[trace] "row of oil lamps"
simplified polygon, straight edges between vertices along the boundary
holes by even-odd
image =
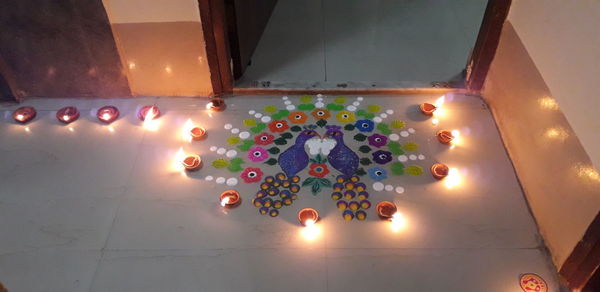
[[[37,111],[32,106],[25,106],[17,109],[13,112],[12,116],[15,121],[20,124],[25,124],[33,120],[37,116]],[[57,110],[56,117],[58,121],[65,124],[69,124],[76,121],[80,116],[80,112],[75,106],[68,106]],[[105,106],[97,110],[96,116],[101,123],[110,124],[119,118],[120,113],[117,107],[113,106]],[[161,116],[160,110],[157,106],[151,105],[141,107],[136,116],[142,121],[145,122],[151,121]],[[202,161],[199,155],[193,154],[185,156],[181,161],[184,168],[189,171],[195,171],[201,168]],[[207,104],[206,109],[213,111],[223,111],[226,107],[225,101],[221,98],[212,98]],[[188,130],[191,140],[202,140],[206,135],[206,130],[200,126],[195,126]]]
[[[68,106],[57,110],[56,117],[58,121],[65,124],[69,124],[77,120],[80,116],[80,112],[75,106]],[[113,106],[105,106],[97,110],[96,116],[100,122],[107,124],[111,123],[118,119],[120,113],[117,107]],[[26,106],[15,110],[12,115],[14,121],[20,124],[25,124],[31,121],[36,117],[37,113],[34,107]],[[138,112],[137,116],[141,121],[151,120],[159,117],[161,113],[158,107],[153,105],[148,105],[141,108]],[[222,98],[212,98],[206,106],[207,109],[214,111],[222,111],[226,108],[226,104]]]
[[[440,163],[434,163],[430,169],[433,177],[439,180],[443,179],[449,174],[450,170],[448,166],[444,164]],[[436,134],[438,141],[443,144],[451,145],[453,140],[459,135],[458,131],[439,130]],[[436,102],[437,106],[433,104],[429,103],[424,103],[419,106],[419,108],[424,115],[433,116],[435,112],[441,105],[444,101],[444,97],[442,97]],[[433,123],[437,125],[437,120]]]
[[[241,204],[241,197],[238,191],[232,190],[226,190],[219,196],[220,200],[222,206],[226,208],[232,208],[236,207]],[[397,208],[395,204],[391,202],[387,201],[381,201],[376,206],[376,210],[379,217],[383,220],[392,220],[397,212]],[[298,219],[300,223],[304,226],[309,226],[314,224],[320,219],[318,211],[312,208],[304,208],[298,212]]]

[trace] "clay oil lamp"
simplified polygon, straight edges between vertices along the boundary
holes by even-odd
[[[387,201],[380,201],[376,206],[376,210],[379,217],[383,220],[390,220],[394,215],[397,211],[397,208],[395,204],[391,202]]]
[[[241,198],[240,194],[236,191],[234,190],[227,190],[220,194],[220,205],[225,208],[233,208],[237,206],[241,203]]]
[[[118,118],[120,114],[119,110],[116,107],[112,106],[106,106],[101,108],[97,111],[97,115],[96,115],[99,121],[106,124],[110,124]]]
[[[437,108],[434,104],[428,103],[424,103],[419,106],[419,107],[421,111],[424,115],[432,116],[435,111]]]
[[[301,225],[307,227],[313,225],[320,219],[319,216],[318,212],[314,209],[310,208],[304,208],[298,212],[298,219]]]
[[[151,105],[147,105],[143,107],[138,111],[138,118],[142,121],[150,121],[160,117],[161,113],[158,107]]]
[[[298,212],[298,219],[300,223],[303,227],[301,231],[302,236],[308,241],[311,241],[317,238],[321,232],[319,227],[315,224],[320,218],[318,213],[315,209],[309,208],[304,208]]]
[[[36,117],[37,112],[34,108],[29,106],[24,106],[26,107],[21,107],[17,109],[14,111],[12,116],[16,123],[24,124],[32,120]]]
[[[438,131],[436,135],[439,142],[443,144],[450,144],[455,137],[454,136],[452,132],[447,130],[440,130],[442,131]]]
[[[431,169],[432,176],[436,179],[440,180],[444,178],[449,174],[449,170],[450,170],[448,166],[444,164],[440,163],[436,163],[432,165],[430,171]]]
[[[204,128],[197,126],[190,130],[190,134],[192,138],[192,140],[197,141],[204,139],[206,136],[206,131]]]
[[[398,212],[396,205],[394,203],[387,201],[381,201],[376,206],[376,210],[378,214],[381,219],[386,221],[390,221],[391,225],[392,232],[397,232],[403,229],[406,225],[406,220],[402,213]]]
[[[195,125],[191,119],[188,119],[184,125],[182,131],[182,139],[188,142],[194,141],[198,141],[204,139],[206,136],[206,130],[202,127]]]
[[[212,98],[208,103],[206,107],[206,108],[211,110],[214,111],[221,112],[219,111],[224,111],[226,108],[226,104],[224,99],[222,98]]]
[[[186,156],[182,161],[182,164],[186,171],[196,171],[200,169],[202,165],[202,161],[199,155],[194,154]]]
[[[65,124],[67,124],[71,123],[75,121],[79,118],[80,114],[79,110],[75,107],[70,106],[62,108],[61,109],[57,111],[56,116],[57,120]]]

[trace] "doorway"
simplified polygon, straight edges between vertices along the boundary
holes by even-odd
[[[437,0],[421,1],[301,0],[261,0],[253,1],[227,0],[225,6],[229,50],[231,54],[234,87],[244,89],[254,88],[273,89],[367,89],[402,88],[463,87],[467,62],[476,42],[488,0],[441,1]]]

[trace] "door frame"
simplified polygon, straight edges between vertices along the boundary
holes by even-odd
[[[210,71],[214,97],[230,94],[303,94],[324,93],[335,94],[402,93],[407,94],[411,93],[450,92],[461,92],[478,94],[482,88],[500,39],[500,34],[511,4],[512,0],[489,0],[484,15],[475,46],[467,63],[466,72],[465,89],[445,88],[398,88],[376,89],[313,89],[299,90],[252,88],[235,88],[233,76],[225,6],[225,0],[198,0],[203,30],[206,42],[207,57]]]
[[[18,88],[17,84],[16,79],[13,75],[12,72],[2,56],[0,54],[0,82],[4,83],[9,92],[4,92],[4,94],[7,94],[9,99],[11,99],[14,101],[21,101],[24,97],[22,91]],[[6,101],[4,99],[0,97],[0,101]]]

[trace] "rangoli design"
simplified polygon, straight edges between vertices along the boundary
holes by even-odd
[[[257,184],[257,191],[252,202],[261,214],[277,217],[281,208],[292,205],[294,201],[305,195],[319,196],[326,191],[334,201],[344,220],[365,220],[371,205],[369,191],[404,193],[404,188],[399,185],[385,184],[386,180],[399,176],[418,176],[423,174],[423,169],[417,162],[426,158],[423,154],[417,153],[420,145],[406,139],[417,131],[412,128],[406,129],[406,122],[399,120],[384,121],[394,115],[394,111],[375,104],[360,106],[364,100],[361,96],[350,103],[346,97],[327,98],[318,96],[300,96],[298,106],[287,96],[282,97],[283,105],[271,105],[248,111],[250,117],[243,120],[239,129],[228,123],[223,127],[233,134],[224,141],[224,147],[212,146],[211,150],[223,155],[209,164],[216,169],[226,169],[232,173],[237,173],[241,182],[249,184]],[[369,180],[373,181],[371,185],[366,184]]]

